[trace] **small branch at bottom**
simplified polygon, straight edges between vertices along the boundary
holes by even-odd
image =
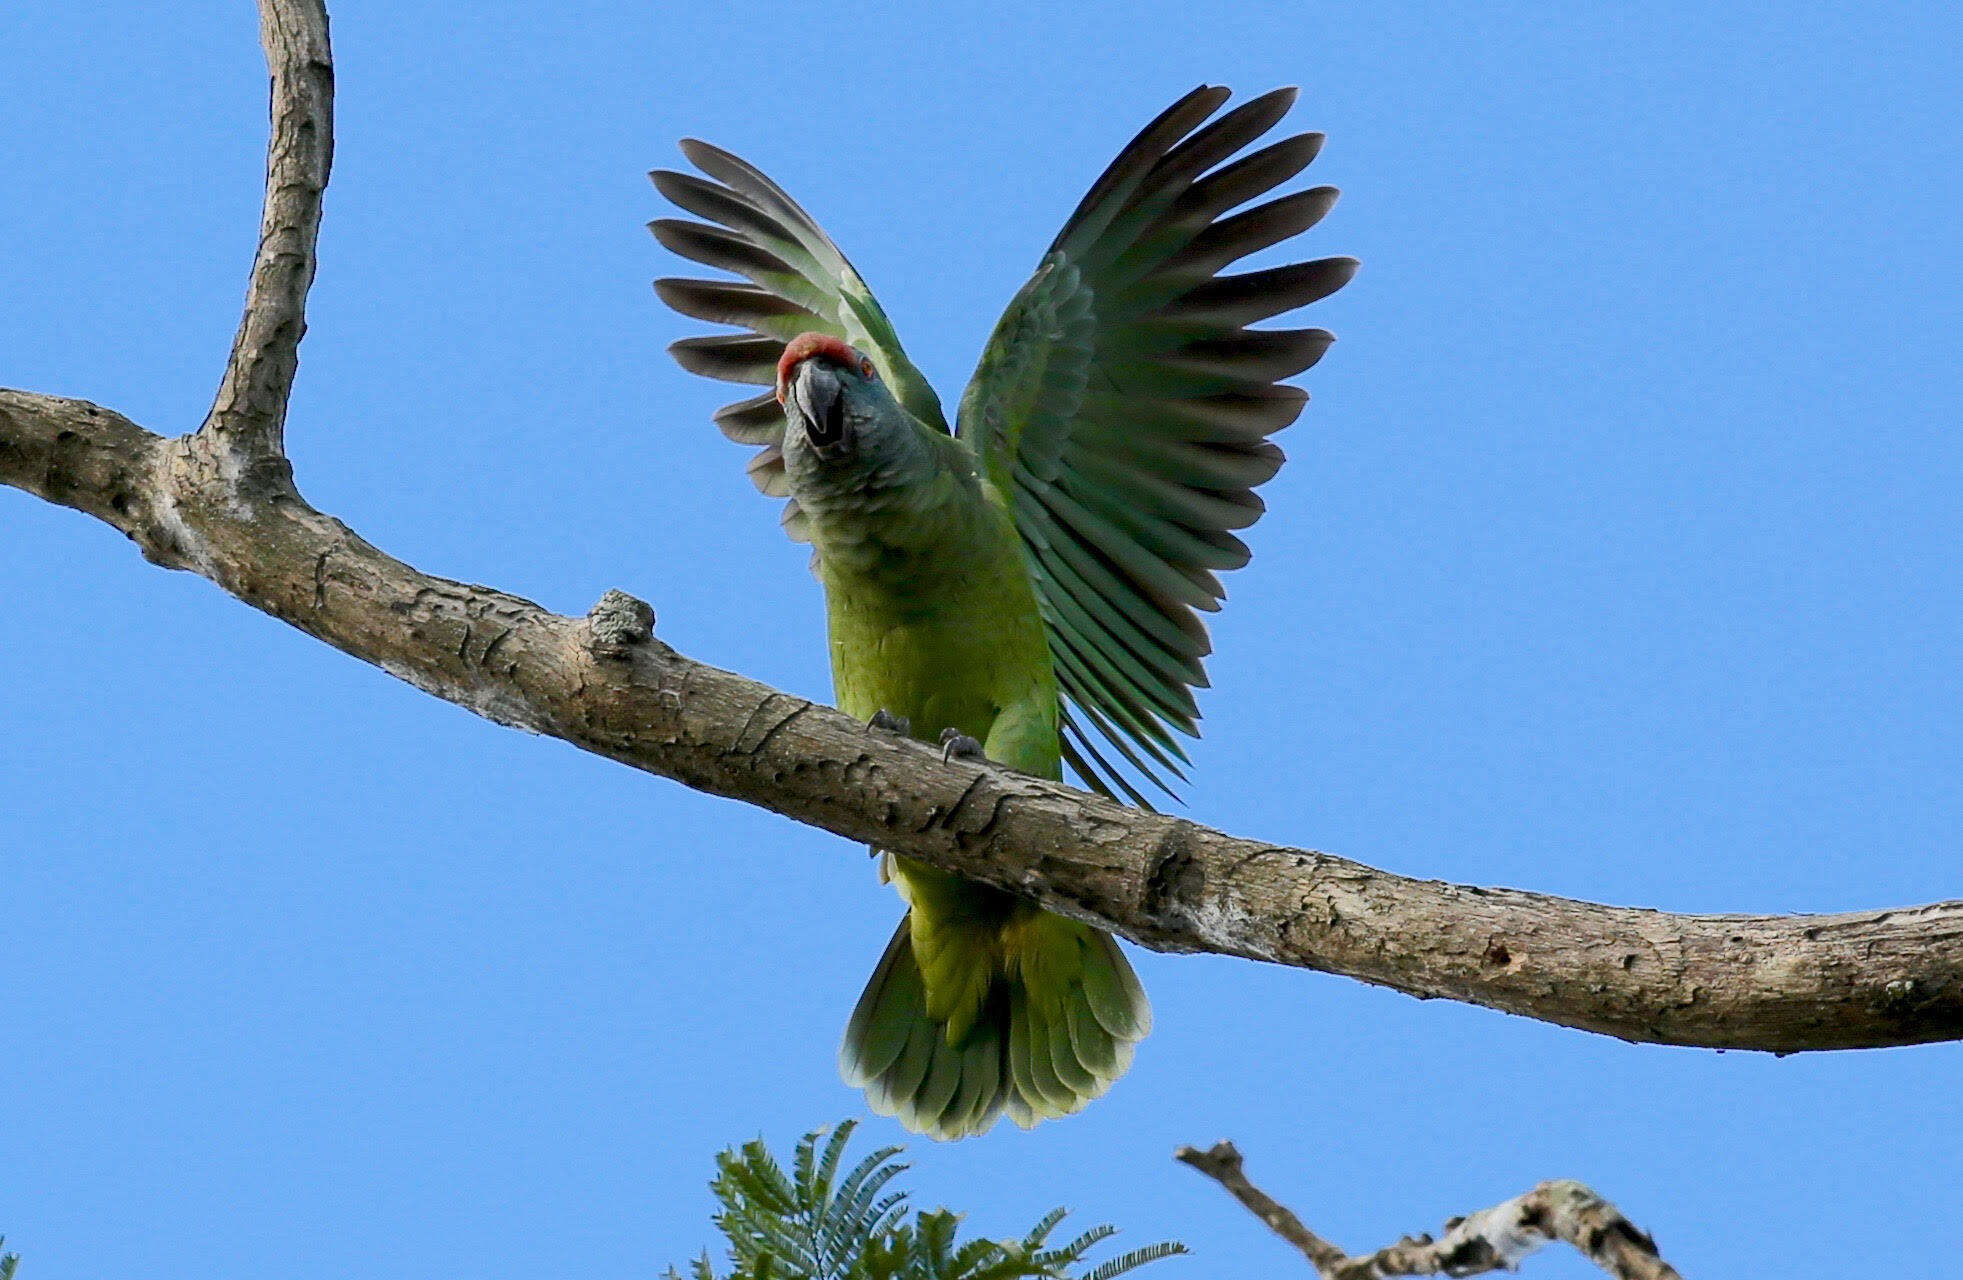
[[[1244,1174],[1242,1156],[1231,1142],[1223,1141],[1206,1150],[1181,1146],[1174,1157],[1212,1178],[1281,1237],[1301,1251],[1323,1280],[1388,1280],[1392,1277],[1443,1275],[1461,1277],[1516,1270],[1520,1261],[1549,1241],[1564,1240],[1615,1280],[1682,1280],[1681,1275],[1658,1255],[1654,1241],[1599,1195],[1577,1181],[1545,1181],[1523,1195],[1448,1223],[1443,1237],[1411,1236],[1368,1255],[1352,1256],[1312,1232],[1294,1213],[1252,1184]]]

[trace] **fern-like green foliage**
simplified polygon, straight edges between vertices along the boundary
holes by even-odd
[[[731,1270],[720,1277],[706,1251],[684,1274],[670,1267],[667,1280],[1113,1280],[1141,1266],[1188,1250],[1176,1242],[1159,1242],[1076,1271],[1093,1248],[1116,1233],[1112,1226],[1098,1226],[1054,1247],[1049,1238],[1065,1217],[1064,1209],[1053,1210],[1020,1239],[957,1239],[960,1216],[945,1209],[908,1214],[906,1193],[887,1188],[908,1166],[894,1162],[901,1149],[889,1146],[870,1153],[840,1177],[839,1170],[855,1123],[848,1120],[829,1132],[817,1129],[798,1142],[788,1174],[759,1140],[719,1154],[711,1188],[721,1207],[713,1221],[728,1240]]]
[[[0,1280],[14,1280],[19,1261],[19,1255],[0,1252]],[[0,1236],[0,1249],[4,1249],[5,1240],[4,1236]]]

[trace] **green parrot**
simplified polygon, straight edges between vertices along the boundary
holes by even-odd
[[[692,139],[680,147],[701,175],[659,170],[650,176],[665,198],[706,222],[664,218],[650,228],[667,249],[745,280],[661,279],[655,288],[681,314],[745,331],[682,339],[670,351],[687,371],[772,389],[713,415],[727,437],[760,448],[747,470],[761,492],[784,499],[788,535],[811,544],[825,595],[837,706],[853,715],[1044,778],[1060,778],[1066,761],[1089,787],[1141,803],[1188,759],[1173,733],[1195,736],[1208,636],[1199,616],[1225,599],[1218,574],[1250,559],[1238,537],[1265,509],[1253,490],[1276,474],[1284,455],[1266,438],[1297,418],[1307,393],[1279,382],[1312,366],[1334,339],[1326,330],[1247,327],[1326,297],[1354,275],[1355,259],[1334,258],[1222,276],[1221,268],[1311,228],[1336,200],[1331,186],[1300,191],[1227,215],[1299,174],[1319,151],[1321,135],[1301,133],[1240,156],[1287,114],[1296,91],[1276,90],[1219,115],[1231,92],[1205,85],[1183,96],[1132,140],[1094,184],[995,327],[950,430],[939,402],[860,276],[807,212],[754,166]],[[1023,1127],[1080,1110],[1125,1072],[1152,1019],[1142,987],[1111,935],[1001,891],[888,855],[881,865],[908,907],[849,1020],[840,1069],[877,1111],[938,1139],[980,1134],[1005,1112]]]

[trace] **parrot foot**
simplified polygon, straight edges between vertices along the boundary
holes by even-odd
[[[974,738],[962,733],[957,729],[951,727],[944,730],[940,738],[944,762],[955,759],[974,761],[984,761],[986,757],[982,744]]]
[[[869,729],[885,731],[903,736],[909,736],[911,731],[910,721],[907,717],[895,715],[882,708],[874,712],[868,723]]]

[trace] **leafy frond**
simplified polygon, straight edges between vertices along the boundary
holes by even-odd
[[[889,1182],[908,1166],[892,1163],[901,1148],[889,1146],[876,1151],[862,1160],[849,1171],[832,1196],[822,1216],[822,1230],[848,1238],[869,1239],[887,1229],[897,1217],[906,1199],[905,1193],[896,1193],[880,1198],[879,1194]],[[834,1170],[853,1127],[848,1123],[839,1125],[831,1146],[838,1154],[829,1153],[829,1170]]]
[[[0,1280],[14,1280],[19,1261],[19,1254],[12,1254],[0,1253]],[[4,1248],[5,1240],[4,1236],[0,1236],[0,1249]]]
[[[664,1280],[1112,1280],[1140,1266],[1187,1250],[1176,1242],[1156,1244],[1110,1259],[1081,1274],[1073,1270],[1095,1246],[1116,1233],[1110,1225],[1092,1228],[1059,1248],[1045,1247],[1066,1214],[1060,1207],[1045,1215],[1020,1239],[960,1238],[961,1216],[946,1209],[920,1211],[907,1218],[907,1193],[886,1188],[907,1166],[896,1161],[901,1148],[884,1146],[839,1174],[855,1124],[847,1120],[832,1129],[809,1132],[794,1148],[788,1173],[759,1140],[720,1153],[711,1187],[720,1207],[713,1220],[727,1241],[731,1270],[721,1277],[706,1252],[691,1264],[686,1275],[670,1266]]]
[[[1060,1224],[1067,1214],[1067,1210],[1059,1206],[1044,1216],[1025,1236],[1024,1245],[1031,1250],[1038,1250],[1045,1244],[1050,1233]]]
[[[1068,1265],[1079,1261],[1095,1245],[1116,1234],[1116,1228],[1108,1224],[1103,1224],[1087,1231],[1066,1245],[1039,1255],[1046,1265]]]
[[[1112,1280],[1150,1263],[1172,1256],[1189,1252],[1183,1244],[1172,1240],[1151,1244],[1105,1261],[1083,1275],[1080,1280]]]

